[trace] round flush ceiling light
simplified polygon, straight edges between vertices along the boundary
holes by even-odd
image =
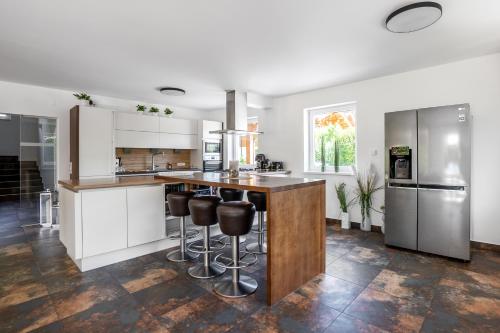
[[[185,95],[186,91],[182,89],[173,87],[163,87],[165,88],[160,88],[159,91],[163,94],[171,96],[180,96]]]
[[[441,18],[442,14],[442,6],[435,2],[418,2],[400,8],[390,14],[386,20],[386,28],[390,31],[396,33],[407,33],[417,31],[425,28],[433,24]]]

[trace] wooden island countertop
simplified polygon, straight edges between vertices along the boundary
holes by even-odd
[[[78,180],[61,180],[57,183],[63,187],[71,191],[76,192],[83,190],[106,188],[121,187],[135,186],[154,185],[168,183],[164,180],[155,178],[153,174],[150,176],[121,176],[105,178],[88,179]]]
[[[243,175],[238,179],[229,179],[215,173],[197,173],[190,176],[157,175],[155,179],[161,179],[167,182],[192,184],[265,192],[267,210],[266,214],[267,238],[267,304],[272,305],[316,276],[325,272],[325,242],[326,234],[325,211],[325,180],[284,177],[252,175],[250,178]]]

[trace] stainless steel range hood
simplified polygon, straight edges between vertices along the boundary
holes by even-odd
[[[226,91],[226,128],[222,130],[214,131],[210,131],[210,133],[215,134],[242,135],[256,135],[263,134],[263,132],[255,132],[247,130],[247,94],[243,92],[238,92],[234,90]]]

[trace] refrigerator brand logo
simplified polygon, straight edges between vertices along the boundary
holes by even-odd
[[[466,121],[466,117],[465,114],[459,114],[458,117],[459,122],[464,122]]]

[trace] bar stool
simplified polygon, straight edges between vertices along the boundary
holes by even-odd
[[[244,193],[244,191],[243,190],[228,188],[220,188],[219,192],[224,202],[241,201],[242,201]],[[243,236],[239,239],[240,243],[244,243],[246,240],[246,238],[247,237]],[[226,244],[228,243],[229,239],[229,237],[223,237],[220,239],[227,239]]]
[[[176,262],[182,262],[192,260],[197,258],[200,254],[194,254],[187,251],[186,248],[187,239],[193,238],[198,235],[198,231],[186,231],[186,225],[185,218],[190,215],[188,204],[188,201],[195,196],[195,192],[187,191],[182,192],[173,192],[167,194],[167,200],[171,215],[175,217],[180,217],[179,227],[180,231],[178,236],[176,235],[168,238],[173,239],[179,239],[180,243],[180,249],[167,253],[167,259]]]
[[[255,208],[258,213],[258,226],[257,230],[252,229],[252,231],[258,235],[258,241],[247,245],[246,247],[247,251],[258,254],[267,254],[267,246],[264,240],[266,230],[264,228],[264,214],[266,210],[266,193],[262,192],[248,191],[247,192],[248,201],[254,204]]]
[[[201,196],[192,198],[188,203],[189,209],[193,223],[196,225],[203,227],[203,245],[198,245],[199,241],[190,243],[188,246],[188,251],[195,253],[203,254],[203,263],[199,263],[189,268],[188,273],[192,278],[205,279],[212,278],[222,274],[225,272],[225,268],[214,264],[211,260],[211,253],[221,250],[226,246],[222,241],[210,241],[210,226],[217,224],[216,208],[221,200],[221,198],[217,196]]]
[[[217,207],[217,215],[220,227],[223,233],[231,237],[232,253],[232,258],[225,258],[222,253],[215,257],[214,262],[219,265],[228,269],[232,270],[232,276],[223,279],[215,284],[214,288],[214,292],[221,296],[233,298],[249,296],[257,289],[258,285],[256,280],[248,276],[240,275],[240,269],[257,263],[257,256],[251,253],[245,252],[242,258],[240,258],[239,241],[239,237],[246,234],[251,230],[255,214],[255,208],[253,204],[249,202],[239,201],[222,203]],[[253,256],[253,260],[245,260],[248,254]]]
[[[238,201],[242,201],[244,192],[243,190],[227,188],[220,188],[220,194],[224,202]]]

